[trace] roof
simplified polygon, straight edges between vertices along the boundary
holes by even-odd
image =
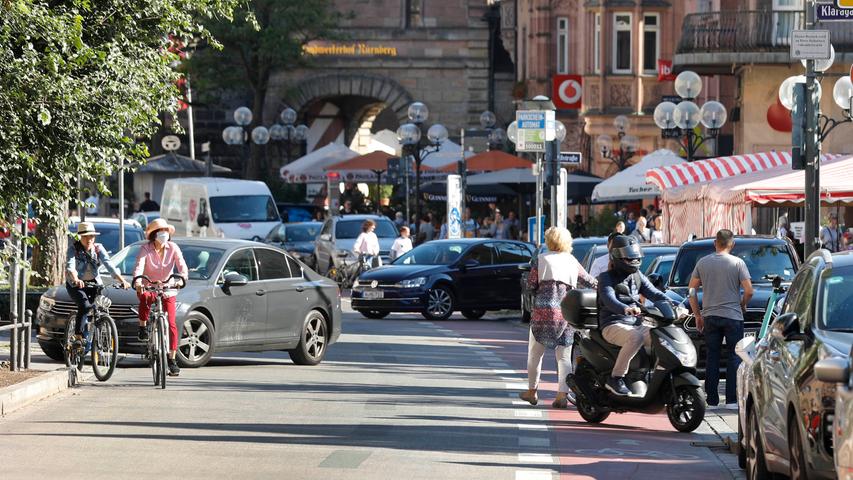
[[[249,182],[266,185],[264,182],[251,180],[233,178],[215,177],[185,177],[183,178],[170,179],[171,181],[184,183],[207,184],[220,184],[222,183],[227,184],[244,183]]]
[[[233,247],[250,246],[267,246],[266,244],[247,240],[233,239],[214,237],[201,238],[197,237],[177,237],[171,240],[178,244],[211,246],[217,248],[228,249]],[[142,243],[147,242],[147,240],[145,240],[135,243]]]
[[[192,158],[177,154],[172,152],[148,158],[146,162],[138,167],[137,173],[199,173],[204,174],[206,171],[206,163]],[[216,173],[230,173],[231,169],[213,164],[212,171]]]
[[[529,243],[517,240],[505,239],[499,239],[493,238],[486,237],[482,238],[469,238],[451,239],[447,239],[433,240],[426,243],[429,244],[457,243],[470,244],[492,242],[498,241],[501,242],[507,242],[528,245],[529,247]]]
[[[849,266],[853,265],[853,251],[846,251],[842,252],[832,253],[833,267],[834,268],[841,266]]]
[[[349,214],[345,215],[340,215],[332,217],[333,218],[338,220],[338,221],[346,219],[347,220],[363,220],[370,219],[375,220],[380,219],[391,221],[389,218],[383,215],[363,214]]]
[[[784,245],[788,242],[784,240],[770,235],[735,235],[734,239],[736,243],[753,245],[752,244],[766,243]],[[685,242],[682,246],[712,246],[715,240],[715,237],[708,237]]]
[[[320,221],[304,221],[302,222],[287,222],[283,224],[286,226],[307,225],[311,225],[320,226],[324,223]]]

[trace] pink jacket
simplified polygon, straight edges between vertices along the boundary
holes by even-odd
[[[166,281],[173,271],[186,279],[189,271],[180,249],[174,242],[168,242],[165,246],[163,259],[161,260],[154,247],[154,242],[149,242],[141,246],[133,272],[133,277],[144,275],[154,282],[158,281],[162,282]]]

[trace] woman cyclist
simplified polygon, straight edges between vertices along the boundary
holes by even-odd
[[[101,286],[102,282],[98,273],[99,267],[103,265],[114,278],[126,289],[130,286],[111,262],[108,254],[102,244],[95,242],[95,237],[100,235],[91,222],[80,222],[77,226],[77,233],[78,239],[73,244],[68,254],[68,259],[66,263],[66,290],[77,306],[75,329],[75,343],[82,346],[82,333],[88,320],[88,314],[92,307],[97,290],[95,287],[86,287],[84,282],[93,281]]]
[[[186,281],[188,274],[188,268],[181,251],[177,245],[169,240],[176,230],[161,217],[148,224],[145,231],[145,236],[149,241],[141,246],[133,272],[133,277],[144,275],[153,282],[167,282],[174,271]],[[176,324],[176,292],[171,290],[164,293],[163,308],[167,313],[169,324],[169,352],[168,367],[170,376],[176,376],[181,372],[175,360],[179,336]],[[148,336],[146,325],[151,307],[156,301],[157,297],[154,292],[145,292],[142,281],[137,281],[135,285],[140,302],[139,307],[139,328],[138,337],[140,341],[148,341]]]

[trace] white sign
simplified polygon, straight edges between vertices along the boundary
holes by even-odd
[[[831,58],[830,30],[793,30],[791,36],[790,53],[791,59],[806,60],[823,60]]]
[[[553,139],[556,134],[555,111],[520,110],[516,112],[517,134],[516,151],[523,152],[545,152],[545,146],[546,142]]]
[[[179,149],[181,144],[180,137],[173,135],[167,135],[162,138],[161,143],[164,150],[169,151],[175,151]]]
[[[804,234],[805,228],[805,222],[790,222],[790,227],[792,231],[794,238],[803,243],[805,242]]]
[[[557,212],[557,227],[567,228],[568,214],[567,210],[568,204],[567,189],[568,191],[567,178],[568,174],[566,169],[561,168],[559,171],[560,178],[560,182],[557,188],[556,208]]]
[[[462,238],[462,221],[461,217],[462,201],[462,187],[460,175],[447,175],[447,239],[458,239]]]

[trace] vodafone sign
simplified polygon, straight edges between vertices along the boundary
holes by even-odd
[[[557,75],[553,77],[553,87],[552,100],[557,109],[568,110],[581,108],[583,91],[582,84],[582,77],[578,75]]]

